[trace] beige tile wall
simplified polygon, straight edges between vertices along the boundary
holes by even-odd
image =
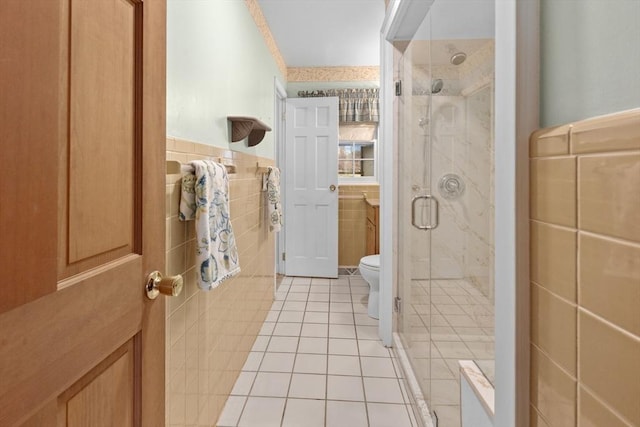
[[[640,425],[640,108],[614,115],[591,119],[534,133],[531,140],[531,421],[533,426],[627,427]]]
[[[272,160],[171,138],[167,142],[167,160],[177,160],[183,163],[196,159],[221,157],[237,166],[237,173],[230,175],[230,207],[232,224],[238,245],[241,273],[213,290],[207,292],[199,290],[195,282],[194,227],[193,222],[182,223],[177,218],[180,192],[180,175],[167,175],[166,204],[166,274],[182,274],[185,280],[185,288],[180,296],[167,299],[166,379],[167,383],[166,426],[209,426],[214,425],[245,361],[273,300],[275,271],[274,234],[269,232],[265,219],[264,195],[261,191],[261,177],[256,172],[256,162],[266,165],[274,164]]]
[[[365,193],[369,199],[379,199],[379,185],[339,185],[339,243],[338,264],[342,267],[358,267],[361,258],[365,256],[366,248],[366,224],[367,220],[366,215],[366,203],[362,194]]]

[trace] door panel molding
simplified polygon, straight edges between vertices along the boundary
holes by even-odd
[[[338,277],[338,192],[329,188],[338,184],[338,101],[336,97],[322,98],[295,98],[287,100],[286,115],[286,165],[284,226],[286,230],[286,274],[296,276],[325,277]]]

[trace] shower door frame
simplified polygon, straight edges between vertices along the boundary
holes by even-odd
[[[495,42],[496,46],[495,69],[495,224],[502,225],[495,228],[494,240],[495,244],[496,365],[495,398],[495,427],[529,426],[529,334],[529,316],[528,153],[528,137],[539,125],[539,0],[520,1],[514,0],[501,0],[495,2]],[[381,238],[380,335],[385,345],[391,346],[393,333],[396,328],[393,311],[393,299],[396,294],[398,214],[398,197],[394,188],[398,180],[398,148],[394,142],[393,77],[393,40],[410,40],[434,1],[390,0],[381,33],[381,109],[380,138],[383,143],[380,150],[381,172]]]

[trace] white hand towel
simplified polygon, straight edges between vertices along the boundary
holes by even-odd
[[[228,190],[229,186],[227,172],[224,166],[209,160],[190,162],[195,171],[194,175],[187,174],[183,176],[179,219],[183,221],[195,219],[196,223],[196,265],[198,272],[198,284],[201,289],[212,290],[225,280],[239,273],[240,269],[236,244],[230,220],[229,199]]]
[[[280,193],[280,172],[278,168],[269,166],[268,168],[267,179],[267,186],[268,210],[270,231],[277,232],[281,230],[282,222],[282,211]]]

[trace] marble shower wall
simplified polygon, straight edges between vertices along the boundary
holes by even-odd
[[[493,41],[488,41],[460,66],[446,65],[434,66],[414,65],[412,72],[411,150],[413,154],[411,168],[412,194],[434,194],[440,201],[440,219],[438,228],[433,231],[430,245],[425,233],[414,229],[411,238],[414,250],[411,257],[412,278],[429,278],[429,264],[432,279],[454,279],[467,278],[486,296],[493,297],[493,131],[492,127],[493,95]],[[459,199],[444,199],[437,188],[442,175],[454,173],[461,177],[467,187]],[[435,78],[442,78],[445,82],[442,93],[431,96],[424,93],[431,83],[431,74]],[[429,211],[418,208],[418,219],[429,222]]]

